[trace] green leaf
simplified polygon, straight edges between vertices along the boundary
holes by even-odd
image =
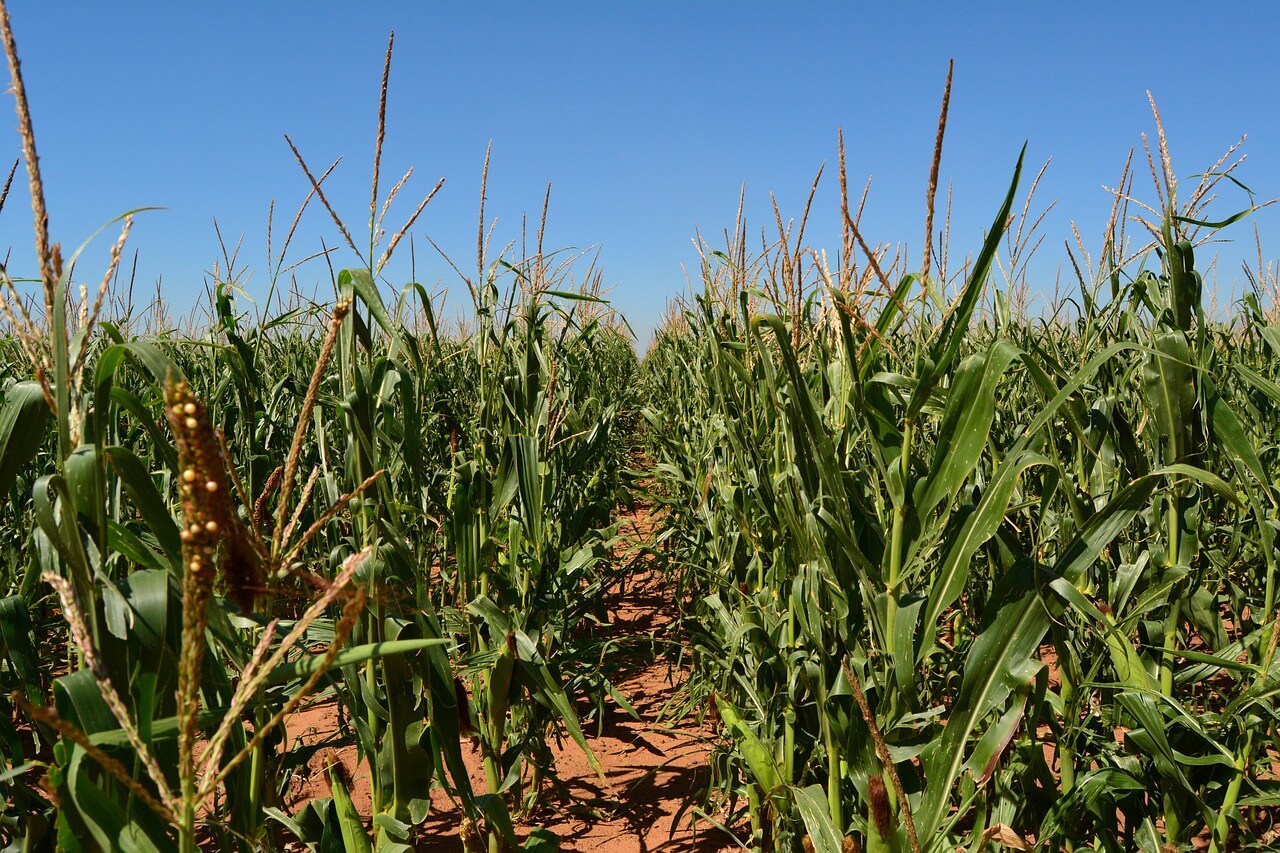
[[[940,504],[953,498],[973,470],[986,446],[995,413],[995,390],[1000,379],[1013,361],[1020,353],[1014,345],[998,340],[985,354],[970,356],[960,364],[947,395],[947,403],[939,429],[936,449],[924,491],[916,500],[916,508],[922,522]]]
[[[1004,519],[1014,492],[1023,473],[1034,466],[1050,464],[1048,459],[1037,453],[1024,452],[1014,456],[1005,458],[988,487],[983,494],[975,511],[966,518],[959,533],[952,542],[930,587],[929,599],[921,625],[921,640],[919,644],[919,656],[921,660],[931,652],[942,614],[961,594],[968,576],[972,557],[982,545],[995,534]]]
[[[968,332],[971,320],[985,286],[1007,225],[1020,177],[1026,150],[1025,144],[1019,155],[1009,189],[978,254],[973,261],[968,278],[956,302],[948,312],[929,348],[928,360],[918,378],[920,381],[907,406],[907,419],[914,419],[921,409],[938,377],[945,375],[960,349],[963,340]]]
[[[340,271],[337,281],[339,292],[355,294],[365,305],[374,319],[393,343],[387,354],[388,359],[395,359],[398,351],[403,345],[402,326],[394,321],[387,311],[381,294],[368,269],[354,268]]]
[[[1193,381],[1190,351],[1183,333],[1174,331],[1161,334],[1155,340],[1144,370],[1144,390],[1152,411],[1154,421],[1164,441],[1165,454],[1163,460],[1167,464],[1183,461],[1185,455],[1190,452],[1190,435],[1192,412],[1196,399],[1196,388]]]
[[[47,436],[47,428],[50,418],[50,411],[37,382],[23,381],[12,385],[5,394],[3,403],[0,407],[0,495],[7,496],[21,470],[34,459]]]
[[[342,650],[335,655],[330,668],[335,670],[347,666],[359,664],[369,660],[390,656],[407,654],[435,646],[447,645],[450,641],[442,638],[420,638],[367,644]],[[315,672],[323,665],[324,655],[308,655],[296,660],[280,665],[271,672],[267,679],[267,684],[278,684],[309,676]]]
[[[793,788],[794,799],[816,853],[842,853],[842,843],[840,833],[834,826],[831,819],[826,793],[821,785],[815,784],[804,788]]]
[[[558,835],[551,831],[541,827],[535,827],[530,830],[522,849],[528,853],[557,853],[560,849],[560,840]]]
[[[360,816],[351,798],[350,793],[336,765],[332,762],[327,769],[335,809],[342,836],[344,849],[350,853],[371,853],[372,849],[369,838],[365,830]]]
[[[0,600],[0,659],[5,659],[16,672],[21,680],[28,699],[35,703],[44,703],[43,684],[40,671],[40,660],[32,639],[32,628],[26,604],[22,597],[15,595]]]
[[[558,678],[553,673],[532,641],[523,631],[514,631],[518,659],[521,670],[534,686],[533,693],[534,697],[556,712],[568,731],[570,736],[583,752],[593,770],[601,779],[605,779],[605,772],[597,757],[591,749],[582,731],[577,715]]]
[[[174,577],[181,577],[181,544],[179,528],[169,511],[167,502],[162,498],[147,468],[133,452],[124,447],[112,446],[106,448],[103,453],[124,486],[131,500],[168,558]]]
[[[1066,547],[1053,569],[1055,575],[1061,576],[1074,586],[1080,586],[1088,569],[1092,567],[1100,554],[1146,505],[1162,477],[1161,473],[1155,472],[1138,479],[1126,486],[1100,510],[1091,517]]]
[[[922,757],[927,783],[921,807],[915,814],[920,838],[931,838],[941,830],[948,811],[953,786],[966,762],[968,740],[992,713],[1002,709],[1013,691],[1029,684],[1042,665],[1038,658],[1039,645],[1050,625],[1049,615],[1032,581],[1030,565],[1006,576],[988,608],[995,608],[986,628],[973,644],[966,659],[960,689],[940,738],[927,747]]]
[[[723,721],[728,729],[753,776],[756,783],[766,795],[772,795],[782,787],[782,776],[771,752],[766,748],[730,701],[721,694],[715,694],[714,701]]]

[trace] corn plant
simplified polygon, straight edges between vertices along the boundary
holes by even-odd
[[[255,849],[275,843],[264,817],[281,805],[277,782],[300,757],[275,751],[284,722],[336,671],[440,649],[446,640],[419,632],[343,650],[368,593],[352,584],[375,552],[361,547],[327,573],[315,571],[314,545],[339,514],[377,480],[378,471],[319,510],[311,509],[312,488],[292,491],[327,368],[352,303],[339,301],[313,357],[291,362],[306,371],[277,473],[255,494],[245,490],[241,468],[229,457],[226,437],[192,382],[219,390],[226,362],[245,355],[227,304],[218,304],[227,344],[214,340],[208,361],[157,341],[127,340],[101,315],[134,215],[128,214],[95,299],[82,288],[77,310],[71,277],[79,251],[63,262],[58,244],[50,243],[32,131],[7,14],[3,14],[5,45],[15,85],[33,200],[43,313],[31,314],[5,269],[3,307],[34,382],[15,384],[6,395],[4,473],[8,487],[51,437],[55,447],[45,471],[30,484],[30,563],[16,597],[7,598],[4,650],[20,682],[10,698],[31,724],[29,747],[6,713],[5,788],[42,767],[57,805],[55,832],[60,849],[193,849],[203,835],[223,849]],[[33,668],[28,615],[50,588],[67,627],[69,673],[48,683]],[[31,803],[28,788],[6,810],[5,836],[35,843],[49,816]],[[304,576],[321,590],[295,617],[280,619],[276,601]],[[437,750],[461,766],[456,730],[436,725]],[[364,836],[365,828],[346,817],[343,832]],[[341,596],[346,601],[340,617],[329,615]],[[328,647],[320,656],[306,651],[318,642]],[[188,379],[180,361],[200,374]],[[445,658],[443,683],[453,684]]]
[[[430,784],[437,781],[455,792],[469,827],[484,823],[491,851],[514,844],[510,807],[531,810],[554,769],[547,741],[564,729],[603,776],[586,740],[570,691],[590,689],[601,698],[610,688],[600,671],[598,646],[582,630],[589,619],[599,619],[606,577],[602,571],[625,446],[615,426],[624,397],[627,361],[617,359],[620,332],[612,324],[593,266],[575,283],[573,261],[542,251],[546,206],[534,254],[512,258],[509,246],[491,260],[485,257],[491,228],[481,207],[476,275],[463,280],[472,296],[473,329],[452,339],[441,332],[432,295],[411,281],[393,302],[384,299],[382,272],[401,238],[436,190],[427,195],[404,227],[380,248],[382,211],[371,219],[369,245],[359,245],[325,196],[321,182],[294,149],[316,196],[332,216],[348,248],[365,266],[342,271],[334,281],[340,298],[352,301],[351,317],[335,340],[336,375],[315,390],[337,402],[342,414],[321,424],[315,473],[303,489],[371,486],[360,496],[349,533],[334,543],[335,554],[374,549],[366,570],[371,606],[353,629],[357,640],[375,644],[420,637],[447,637],[451,647],[430,649],[414,667],[395,660],[369,660],[360,673],[351,668],[334,688],[352,717],[357,743],[373,767],[373,810],[380,844],[408,842],[412,826],[425,819]],[[461,734],[473,732],[481,753],[487,790],[474,796],[455,744]],[[371,212],[379,211],[378,179],[389,51],[375,160]],[[591,376],[583,368],[599,364],[623,375]],[[440,459],[442,470],[423,463]]]
[[[1020,167],[990,230],[945,302],[946,271],[890,275],[903,264],[865,243],[844,195],[845,240],[838,270],[827,270],[802,243],[805,218],[757,257],[747,253],[740,221],[724,250],[706,250],[702,294],[669,322],[643,367],[651,398],[648,433],[678,581],[692,597],[687,628],[699,674],[689,689],[711,705],[729,740],[714,764],[732,815],[743,797],[752,847],[835,849],[859,836],[867,849],[977,849],[992,843],[1180,847],[1199,834],[1220,850],[1251,829],[1243,808],[1271,804],[1275,788],[1253,768],[1270,719],[1263,708],[1273,664],[1274,578],[1272,479],[1235,386],[1276,400],[1264,370],[1226,364],[1243,353],[1232,330],[1205,318],[1194,244],[1254,209],[1214,222],[1202,211],[1235,164],[1217,164],[1180,203],[1161,132],[1162,175],[1148,245],[1137,250],[1124,239],[1132,181],[1126,174],[1094,279],[1081,274],[1081,317],[1071,327],[1015,315],[1003,295],[986,304],[984,292],[1011,223],[1002,269],[1016,269],[1036,227],[1034,217],[1012,215]]]

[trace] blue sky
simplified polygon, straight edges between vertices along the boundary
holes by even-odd
[[[1198,173],[1245,132],[1250,158],[1238,175],[1262,197],[1280,196],[1280,121],[1272,107],[1280,57],[1270,42],[1278,16],[1265,4],[1162,3],[370,3],[61,3],[9,0],[40,144],[54,239],[72,246],[124,209],[163,205],[137,222],[130,245],[140,250],[138,289],[145,292],[162,276],[166,294],[178,307],[191,304],[218,254],[213,218],[230,242],[244,236],[241,261],[255,271],[248,292],[260,295],[265,284],[265,225],[268,202],[277,201],[277,240],[309,187],[282,138],[288,132],[314,167],[345,158],[325,187],[354,230],[365,226],[381,61],[390,29],[397,32],[382,180],[389,187],[410,164],[417,172],[388,221],[394,228],[439,177],[447,183],[417,224],[417,278],[429,286],[453,285],[453,307],[464,289],[420,237],[425,232],[469,269],[474,253],[479,178],[486,145],[493,143],[488,212],[499,218],[498,243],[517,234],[522,212],[536,216],[547,181],[552,183],[549,247],[599,247],[613,298],[645,341],[668,296],[683,289],[695,228],[713,235],[732,223],[740,185],[746,184],[750,222],[770,224],[769,192],[775,193],[785,214],[797,215],[819,165],[830,165],[815,207],[812,241],[836,249],[836,129],[844,126],[851,184],[875,176],[864,227],[870,239],[921,243],[926,178],[947,59],[956,58],[956,74],[941,182],[954,186],[953,253],[973,251],[999,203],[1024,140],[1033,166],[1053,157],[1038,200],[1060,202],[1048,219],[1036,278],[1051,287],[1072,218],[1095,244],[1111,201],[1100,185],[1115,183],[1126,154],[1152,126],[1144,91],[1153,90],[1164,116],[1179,174]],[[16,268],[31,244],[24,183],[20,180],[0,217],[0,247],[14,245]],[[295,259],[339,238],[319,206],[310,208],[291,254]],[[1252,253],[1252,226],[1237,226],[1221,270],[1222,289],[1239,280],[1238,258]],[[20,152],[7,98],[0,151],[0,160]],[[329,281],[324,264],[312,263],[297,272],[304,290]],[[112,238],[106,237],[86,256],[86,268],[100,269]],[[1256,217],[1265,241],[1277,222],[1269,210]],[[350,253],[337,254],[337,266],[356,263]],[[408,269],[392,269],[394,283],[406,281]]]

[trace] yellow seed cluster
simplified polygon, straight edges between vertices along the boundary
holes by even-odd
[[[166,389],[166,413],[175,435],[181,469],[179,487],[181,492],[185,527],[181,532],[186,567],[192,574],[209,573],[214,569],[215,550],[221,530],[229,529],[232,513],[226,490],[219,485],[225,477],[225,466],[221,448],[203,405],[195,398],[186,382],[175,382]]]
[[[247,543],[247,533],[234,514],[223,451],[204,407],[194,396],[186,382],[175,382],[166,389],[166,414],[176,439],[180,466],[179,487],[183,504],[184,527],[180,533],[188,581],[193,584],[192,591],[201,599],[211,593],[214,576],[221,567],[227,593],[245,609],[251,608],[260,574],[252,547]]]

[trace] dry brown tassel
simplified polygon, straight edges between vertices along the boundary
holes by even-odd
[[[869,810],[877,832],[886,841],[892,837],[892,813],[886,785],[879,774],[871,776],[868,783]]]

